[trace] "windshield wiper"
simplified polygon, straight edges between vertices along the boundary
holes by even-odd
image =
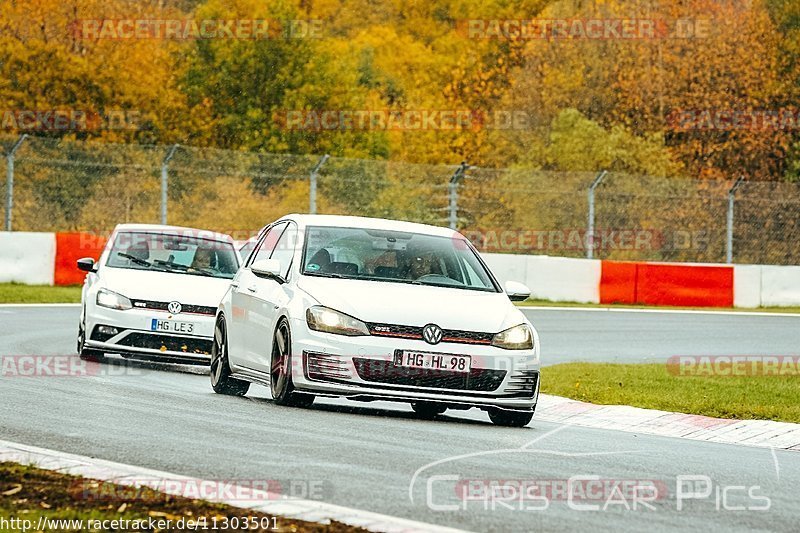
[[[120,252],[116,252],[120,256],[126,258],[133,262],[142,266],[153,267],[153,264],[147,261],[132,255],[126,253]]]
[[[154,263],[160,266],[163,266],[174,270],[178,270],[182,272],[186,271],[189,267],[185,265],[180,264],[169,261],[155,260]]]
[[[338,273],[328,272],[317,272],[305,271],[304,274],[307,275],[319,277],[335,278],[340,279],[359,279],[357,278],[349,278],[343,275]]]
[[[409,282],[414,285],[431,286],[440,286],[452,287],[455,285],[445,285],[440,283],[430,282],[425,282],[417,280],[413,280]]]
[[[201,269],[194,267],[187,267],[187,269],[183,271],[190,275],[201,275],[209,277],[216,277],[215,275],[211,273],[206,271],[205,269]]]
[[[208,272],[203,269],[198,268],[187,265],[172,262],[172,261],[155,260],[154,262],[159,266],[163,266],[171,272],[180,273],[184,273],[192,275],[201,275],[211,277],[217,277],[212,273]]]
[[[446,283],[428,282],[424,281],[414,280],[409,283],[416,285],[458,289],[478,291],[485,292],[495,292],[490,289],[486,288],[474,287],[468,286],[462,283]]]

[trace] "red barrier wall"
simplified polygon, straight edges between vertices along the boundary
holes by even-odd
[[[733,307],[733,266],[692,266],[643,263],[639,265],[637,289],[639,301],[644,304],[690,306]]]
[[[651,263],[629,263],[609,261],[602,261],[601,270],[600,299],[601,303],[630,303],[656,305],[713,307],[733,307],[733,266],[715,266]]]
[[[603,260],[601,264],[600,295],[600,303],[624,303],[631,304],[636,303],[637,299],[636,283],[638,263],[610,261]]]
[[[84,257],[91,257],[98,260],[105,246],[107,239],[105,237],[84,233],[56,233],[56,246],[54,280],[54,285],[69,285],[83,283],[86,273],[79,270],[76,265],[77,260]]]

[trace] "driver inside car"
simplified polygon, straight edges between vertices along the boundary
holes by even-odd
[[[214,250],[209,247],[197,247],[194,257],[192,261],[191,268],[199,270],[208,269],[213,269],[215,265]]]
[[[408,271],[409,279],[415,280],[424,276],[437,273],[434,271],[435,259],[433,252],[421,252],[416,254],[412,255]]]

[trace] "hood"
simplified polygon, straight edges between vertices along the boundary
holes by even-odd
[[[217,307],[228,288],[232,280],[202,276],[142,270],[103,267],[100,272],[101,286],[132,299],[150,300],[164,302],[177,301],[183,304]]]
[[[526,321],[523,314],[513,305],[505,294],[459,289],[397,283],[301,276],[298,286],[322,305],[345,313],[366,322],[421,326],[433,323],[443,328],[494,333]]]

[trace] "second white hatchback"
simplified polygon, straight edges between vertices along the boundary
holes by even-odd
[[[202,230],[170,226],[124,224],[116,227],[98,262],[86,257],[78,261],[78,268],[88,272],[82,292],[82,309],[78,331],[78,350],[83,358],[96,359],[109,352],[146,359],[155,359],[173,362],[209,364],[215,316],[218,304],[239,266],[239,257],[229,236]]]

